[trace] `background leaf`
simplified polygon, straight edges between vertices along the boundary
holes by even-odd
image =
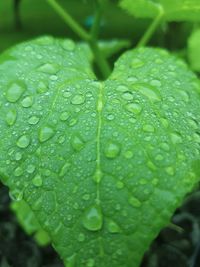
[[[195,32],[194,30],[188,40],[188,57],[190,64],[191,68],[195,71],[200,72],[200,38],[200,29],[196,29]]]
[[[163,12],[163,19],[167,21],[200,21],[200,1],[198,0],[134,0],[136,1],[128,0],[123,0],[120,2],[120,6],[136,17],[143,18],[153,18],[157,16],[161,12]]]
[[[77,45],[70,40],[59,40],[47,37],[19,45],[0,56],[0,85],[1,89],[0,100],[1,104],[0,109],[0,167],[1,179],[10,189],[10,194],[15,201],[25,200],[34,212],[42,228],[50,234],[54,246],[68,266],[90,266],[137,267],[144,252],[163,226],[168,224],[170,217],[185,195],[192,189],[199,179],[200,112],[199,81],[183,62],[170,55],[164,50],[145,48],[127,52],[117,62],[110,78],[103,82],[97,80],[91,69],[91,53],[85,44]]]

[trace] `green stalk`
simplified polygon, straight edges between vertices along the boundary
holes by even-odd
[[[159,12],[159,13],[157,17],[155,17],[155,18],[146,31],[141,39],[137,45],[137,48],[141,47],[146,46],[151,39],[154,33],[158,27],[163,17],[164,13],[164,11],[162,7],[160,5]]]
[[[102,74],[103,78],[104,79],[105,79],[110,75],[111,71],[110,67],[105,57],[102,53],[98,45],[98,38],[100,22],[102,11],[101,6],[98,7],[95,19],[95,21],[90,34],[77,23],[66,10],[63,9],[56,1],[57,0],[46,0],[49,4],[55,11],[64,21],[78,36],[89,44],[92,51],[97,65]]]

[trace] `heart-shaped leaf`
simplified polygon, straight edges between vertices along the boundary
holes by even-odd
[[[200,1],[198,0],[133,0],[135,1],[129,0],[121,0],[120,4],[122,8],[123,8],[133,15],[140,18],[153,18],[157,16],[161,13],[162,13],[163,17],[164,20],[171,21],[200,21]]]
[[[199,178],[200,114],[199,83],[196,77],[183,62],[170,55],[164,50],[149,48],[142,48],[125,53],[116,63],[114,71],[107,81],[101,82],[97,80],[90,66],[91,56],[90,49],[85,45],[75,45],[71,40],[59,40],[47,37],[21,44],[3,54],[0,58],[0,104],[0,132],[1,136],[0,157],[0,171],[2,180],[11,189],[11,195],[14,200],[24,199],[34,212],[42,227],[51,237],[54,246],[68,267],[77,266],[91,266],[137,267],[144,252],[163,226],[167,225],[174,210],[181,202],[186,193],[191,190]]]

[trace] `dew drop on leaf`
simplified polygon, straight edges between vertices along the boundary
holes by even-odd
[[[182,139],[181,135],[178,133],[175,132],[170,134],[172,143],[174,144],[178,144],[182,143],[183,140]]]
[[[14,125],[17,117],[17,113],[16,110],[12,109],[13,110],[9,110],[6,115],[6,121],[9,126],[10,126]]]
[[[47,126],[43,126],[39,131],[39,140],[40,142],[44,142],[48,140],[53,137],[53,136],[55,133],[53,129],[51,128],[53,127]]]
[[[94,267],[95,265],[95,260],[91,258],[90,260],[89,258],[86,264],[86,267]]]
[[[32,125],[36,125],[39,121],[39,117],[35,116],[33,116],[28,119],[28,123]]]
[[[142,204],[139,199],[138,199],[134,197],[130,197],[129,200],[129,204],[136,208],[139,208]]]
[[[59,173],[60,178],[61,177],[65,175],[68,171],[71,165],[69,162],[66,162],[61,169]]]
[[[34,165],[31,164],[27,166],[27,172],[31,174],[36,170],[34,169],[36,169]]]
[[[64,40],[64,42],[63,40],[61,44],[63,49],[69,51],[73,51],[75,48],[75,43],[71,40]]]
[[[132,113],[136,114],[140,114],[142,110],[142,108],[139,104],[135,103],[130,103],[125,106],[126,110]]]
[[[118,224],[112,220],[109,220],[107,226],[109,232],[112,233],[120,233],[121,230]]]
[[[42,178],[40,174],[37,174],[33,179],[32,181],[33,185],[36,185],[34,186],[38,187],[42,186],[43,183]]]
[[[26,96],[22,101],[22,106],[26,108],[31,107],[33,103],[33,98],[30,96]]]
[[[14,103],[19,100],[19,99],[22,95],[23,93],[26,89],[26,87],[24,83],[20,81],[18,81],[11,83],[8,87],[8,88],[6,92],[6,98],[9,102]]]
[[[17,189],[13,190],[12,189],[9,193],[9,195],[11,199],[11,200],[16,201],[21,201],[23,198],[23,191],[21,191]]]
[[[83,225],[87,230],[94,231],[100,230],[102,228],[103,220],[103,216],[101,210],[99,206],[94,205],[94,206],[89,207],[84,214],[83,219],[82,218]]]
[[[85,239],[85,235],[82,233],[81,232],[78,236],[78,238],[77,238],[79,242],[83,242]]]
[[[25,148],[29,146],[30,142],[30,137],[27,135],[22,135],[17,141],[17,146],[21,148]]]
[[[151,101],[153,102],[156,101],[160,101],[161,99],[160,95],[159,94],[154,88],[149,86],[149,87],[142,85],[137,84],[135,87],[135,89],[139,91],[140,93],[146,97]]]
[[[48,89],[48,87],[46,83],[42,81],[40,81],[38,85],[37,92],[40,93],[45,93]]]
[[[15,155],[15,160],[18,161],[22,159],[22,154],[19,152],[18,151]]]
[[[75,135],[72,137],[71,144],[74,150],[78,152],[78,151],[82,150],[84,146],[84,142],[83,141],[78,135]]]
[[[129,100],[133,100],[133,94],[131,92],[127,91],[128,92],[124,92],[122,95],[122,97],[123,99],[128,101]]]
[[[119,154],[120,152],[120,148],[118,144],[111,142],[109,143],[108,143],[104,151],[105,152],[105,156],[108,158],[112,159],[116,158]]]
[[[151,125],[147,124],[143,126],[143,131],[147,132],[152,133],[155,131],[154,127]]]
[[[75,105],[79,105],[84,103],[85,101],[85,97],[83,95],[79,94],[76,95],[72,97],[74,98],[71,99],[71,103]]]
[[[69,112],[65,111],[66,112],[62,112],[60,116],[60,120],[63,121],[65,121],[69,118],[70,114]]]
[[[59,65],[58,65],[54,63],[47,63],[43,65],[38,68],[39,71],[49,74],[56,74],[59,70],[60,69]]]
[[[21,176],[23,173],[23,169],[21,167],[17,167],[14,171],[14,175],[17,177]]]

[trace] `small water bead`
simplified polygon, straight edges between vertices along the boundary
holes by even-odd
[[[48,86],[46,82],[42,81],[40,81],[37,88],[37,92],[39,93],[43,93],[47,92],[48,88]]]
[[[173,144],[178,144],[182,143],[183,140],[182,139],[181,135],[178,133],[175,132],[170,134],[171,140]]]
[[[143,126],[143,131],[150,133],[153,133],[155,130],[153,126],[148,124],[147,124]]]
[[[84,145],[84,141],[77,135],[75,135],[72,137],[71,144],[74,150],[78,152],[83,149]]]
[[[18,161],[22,159],[22,154],[19,152],[18,151],[15,155],[15,160]]]
[[[120,233],[121,231],[121,230],[118,224],[112,220],[109,220],[107,226],[109,232],[112,233]]]
[[[17,167],[14,171],[14,175],[17,177],[21,176],[23,173],[23,169],[21,167]]]
[[[40,142],[44,142],[48,140],[53,137],[55,133],[54,131],[55,130],[51,128],[53,127],[47,126],[43,126],[39,131],[39,140]]]
[[[32,125],[35,125],[39,122],[40,118],[36,116],[33,116],[28,119],[28,123]]]
[[[137,115],[141,113],[142,109],[142,108],[139,104],[135,103],[130,103],[125,106],[126,110]]]
[[[134,197],[130,197],[129,200],[129,204],[136,208],[142,207],[141,206],[142,204],[140,200]]]
[[[89,200],[90,199],[90,195],[88,194],[84,194],[82,198],[84,199],[82,200]]]
[[[160,154],[158,154],[155,158],[156,161],[161,161],[165,158]]]
[[[62,112],[60,116],[60,120],[62,121],[66,121],[70,116],[70,113],[66,111],[64,112]]]
[[[22,200],[23,198],[23,191],[18,190],[20,189],[14,189],[16,190],[11,190],[9,193],[9,195],[11,199],[11,200],[16,201],[17,201],[17,202]]]
[[[101,179],[102,179],[103,175],[102,171],[99,169],[98,168],[95,172],[94,176],[93,177],[93,178],[96,183],[100,183]]]
[[[36,169],[34,165],[30,164],[29,166],[28,164],[27,171],[29,174],[32,174],[35,170]]]
[[[103,221],[103,217],[101,209],[99,206],[94,205],[94,206],[89,207],[86,211],[83,217],[82,221],[85,228],[90,231],[97,231],[101,229],[102,227]]]
[[[66,139],[65,140],[65,136],[59,136],[58,141],[59,144],[63,144],[64,143]]]
[[[166,128],[168,128],[169,124],[168,120],[164,118],[159,119],[161,120],[162,125]]]
[[[139,68],[143,66],[144,64],[145,63],[141,60],[137,58],[136,58],[132,60],[131,65],[133,68]]]
[[[9,110],[6,115],[6,121],[9,126],[11,126],[15,124],[17,118],[17,114],[16,110],[12,109],[13,110]]]
[[[68,257],[65,263],[66,266],[69,267],[75,267],[76,261],[76,254],[71,255],[73,256]]]
[[[51,81],[55,81],[58,80],[58,76],[56,75],[51,75],[50,78]]]
[[[118,85],[120,86],[117,86],[116,90],[119,92],[124,92],[128,91],[129,88],[127,86],[123,85]]]
[[[69,170],[71,166],[72,165],[68,162],[66,162],[62,167],[59,173],[59,176],[62,177],[66,174],[67,174],[67,173]]]
[[[63,49],[72,52],[70,51],[74,51],[75,47],[75,43],[71,40],[66,40],[62,41],[61,45]]]
[[[167,152],[170,150],[170,147],[168,143],[164,142],[160,144],[161,149],[162,149]]]
[[[64,98],[68,98],[73,94],[69,91],[65,91],[64,90],[63,95]]]
[[[84,103],[85,101],[85,96],[81,94],[76,94],[78,95],[73,96],[71,100],[71,103],[75,105],[79,105]]]
[[[140,84],[137,84],[133,85],[133,87],[136,91],[137,90],[146,97],[153,102],[158,101],[162,100],[161,99],[159,92],[153,87],[147,86],[146,84],[144,85]]]
[[[85,241],[85,235],[82,233],[81,232],[78,236],[78,238],[77,238],[79,242],[81,242]]]
[[[33,98],[30,96],[26,96],[22,101],[21,103],[24,108],[27,108],[32,106],[33,102]]]
[[[29,146],[30,142],[30,137],[27,135],[22,135],[17,141],[17,146],[21,148],[27,148]]]
[[[110,121],[111,121],[116,117],[112,114],[108,114],[106,118]]]
[[[77,121],[78,121],[77,118],[71,118],[68,123],[69,126],[71,127],[75,125],[76,125]]]
[[[109,143],[108,143],[104,151],[105,152],[105,156],[108,158],[113,159],[117,157],[119,155],[120,151],[120,146],[118,144],[111,142]]]
[[[196,128],[197,130],[199,126],[198,125],[197,121],[193,119],[188,119],[188,123],[192,128],[196,130]]]
[[[126,159],[131,159],[133,156],[133,152],[129,150],[125,152],[124,155]]]
[[[41,187],[43,183],[43,182],[42,178],[40,174],[37,174],[33,179],[32,181],[33,185],[37,187]]]
[[[8,88],[6,92],[6,98],[9,102],[14,103],[18,101],[26,89],[26,88],[25,84],[21,81],[16,81],[12,83],[8,86]]]
[[[122,96],[123,99],[129,101],[129,100],[133,100],[133,98],[134,98],[132,93],[128,91],[127,91],[123,93]]]
[[[88,259],[86,265],[86,267],[94,267],[95,265],[95,260],[91,258],[92,259]]]
[[[124,187],[124,183],[122,181],[118,181],[116,184],[116,186],[118,189],[122,189]]]
[[[60,70],[60,66],[58,64],[54,63],[45,63],[45,64],[39,67],[38,70],[45,73],[50,74],[55,74]]]
[[[155,79],[150,81],[150,85],[157,87],[160,87],[162,85],[161,82],[162,81],[156,80]]]
[[[168,174],[172,176],[175,174],[175,171],[173,167],[170,166],[166,168],[165,169],[167,173]]]

